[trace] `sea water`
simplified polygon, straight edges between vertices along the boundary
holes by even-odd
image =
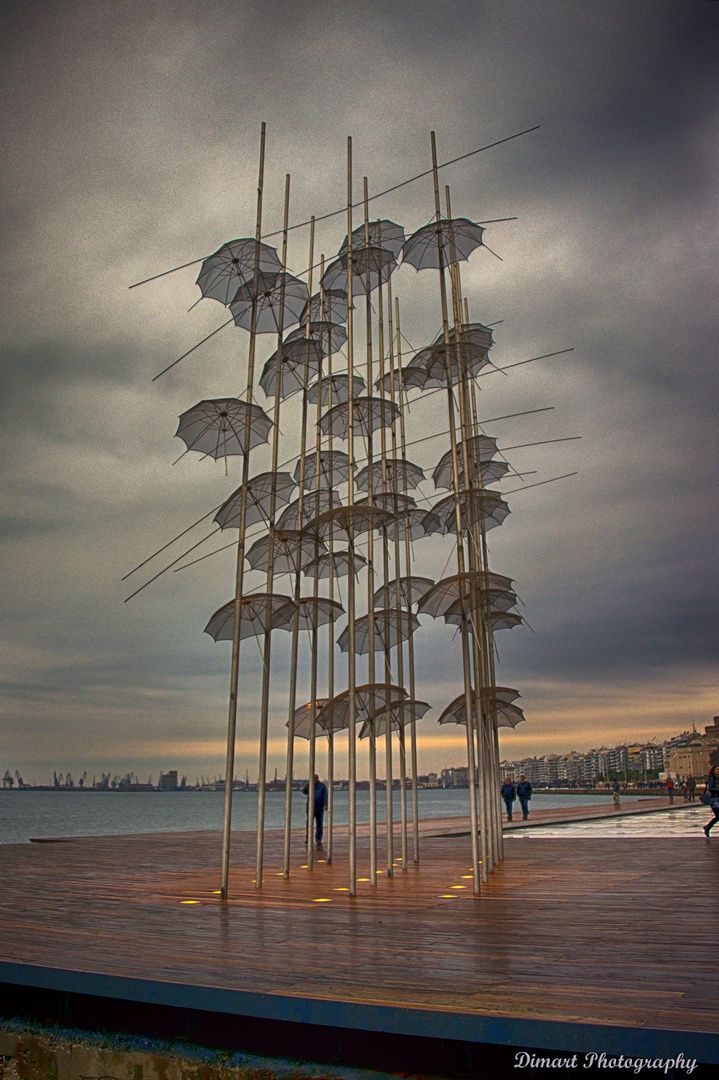
[[[83,790],[75,788],[68,790],[39,791],[31,790],[0,790],[0,844],[28,842],[32,838],[218,830],[222,829],[224,793],[220,791],[128,792]],[[419,818],[441,818],[469,816],[468,791],[464,789],[423,789],[418,792]],[[611,804],[611,795],[547,795],[536,793],[531,802],[532,810],[588,805]],[[233,795],[232,827],[236,830],[255,830],[257,823],[257,792],[236,791]],[[284,822],[284,792],[267,792],[265,828],[280,829]],[[347,824],[348,793],[338,790],[334,795],[334,821],[338,824]],[[305,819],[306,796],[293,791],[292,808],[293,823],[300,827]],[[369,791],[357,791],[357,821],[361,823],[369,822]],[[378,821],[385,821],[385,791],[377,793]],[[400,793],[395,791],[393,801],[394,820],[398,823],[400,815]],[[622,794],[622,802],[636,801],[642,797]],[[548,836],[548,827],[530,832]],[[408,813],[411,817],[411,797],[408,791]]]

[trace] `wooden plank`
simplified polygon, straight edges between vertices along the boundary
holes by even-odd
[[[234,838],[229,902],[219,901],[219,833],[80,838],[60,845],[12,845],[1,848],[3,885],[0,901],[0,960],[208,986],[291,993],[340,1001],[411,1006],[506,1017],[719,1032],[719,1004],[715,1000],[713,970],[707,959],[713,945],[719,849],[702,838],[642,839],[540,839],[508,845],[507,858],[478,898],[472,895],[469,845],[466,837],[425,838],[423,863],[388,878],[382,874],[376,889],[361,881],[356,900],[344,893],[347,873],[343,838],[338,839],[335,864],[319,863],[311,874],[301,869],[303,853],[299,848],[290,882],[280,877],[281,837],[268,835],[265,883],[260,891],[253,884],[254,838],[242,833]],[[359,843],[359,866],[368,865],[366,845]]]

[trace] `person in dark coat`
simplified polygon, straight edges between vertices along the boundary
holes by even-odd
[[[529,811],[529,802],[532,796],[532,784],[527,780],[523,773],[520,777],[520,781],[517,787],[517,795],[522,807],[523,819],[527,820]]]
[[[714,815],[713,819],[706,824],[703,828],[704,833],[708,840],[711,830],[719,819],[719,775],[717,775],[719,766],[713,765],[710,770],[706,784],[706,793],[712,797],[711,805]]]
[[[327,790],[325,784],[319,780],[318,774],[314,774],[314,807],[315,839],[318,844],[322,844],[323,834],[323,823],[324,813],[327,803]],[[309,785],[303,789],[303,794],[309,797]]]
[[[508,821],[512,821],[513,802],[515,801],[517,794],[517,788],[507,776],[501,788],[501,795],[506,807]]]

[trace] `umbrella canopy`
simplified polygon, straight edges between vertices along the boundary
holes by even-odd
[[[326,490],[322,491],[305,492],[302,499],[301,520],[297,521],[300,514],[300,500],[295,498],[284,510],[277,521],[276,526],[280,529],[296,529],[298,525],[302,527],[318,515],[335,507],[341,506],[341,501],[336,492]]]
[[[432,511],[425,511],[418,508],[414,508],[402,511],[387,524],[386,531],[387,538],[392,541],[396,539],[404,540],[407,536],[412,541],[418,540],[435,533],[442,533],[442,526],[440,520]]]
[[[396,258],[391,250],[374,246],[363,246],[352,250],[352,288],[353,296],[370,294],[378,285],[386,282],[397,265]],[[345,249],[345,254],[340,254],[328,267],[322,279],[322,285],[327,290],[341,289],[346,292],[349,255]]]
[[[418,270],[429,268],[440,268],[440,251],[443,266],[448,266],[453,262],[466,260],[475,249],[482,244],[483,228],[466,218],[454,218],[433,221],[420,228],[407,239],[402,250],[403,262],[408,262]]]
[[[308,452],[304,458],[304,475],[303,482],[306,490],[333,488],[348,480],[350,471],[348,455],[341,451],[321,451],[319,457],[319,470],[317,474],[317,452]],[[301,481],[302,465],[302,459],[295,466],[294,476],[298,485]]]
[[[425,479],[424,472],[420,467],[403,459],[393,458],[385,458],[384,469],[381,461],[373,461],[372,466],[368,465],[357,474],[355,481],[357,490],[367,491],[371,489],[373,493],[381,492],[384,484],[386,491],[403,492],[416,489],[421,482]]]
[[[459,493],[462,532],[467,532],[477,524],[486,532],[500,525],[510,513],[510,509],[498,493],[490,489],[472,490]],[[442,535],[456,532],[455,496],[451,495],[434,505],[431,511],[440,519]]]
[[[502,477],[510,470],[507,463],[494,460],[494,454],[498,452],[495,439],[482,435],[468,439],[467,443],[473,474],[480,472],[483,483],[494,482]],[[437,489],[453,489],[452,468],[452,453],[451,448],[443,455],[433,473],[433,480]],[[458,466],[460,485],[464,485],[463,452],[463,447],[461,441],[457,446]]]
[[[517,601],[516,595],[509,589],[487,588],[487,577],[483,572],[469,571],[445,578],[434,584],[419,598],[418,613],[427,614],[433,617],[443,616],[452,609],[455,604],[460,605],[462,600],[471,600],[473,593],[483,605],[487,604],[498,610],[508,611]]]
[[[422,389],[429,389],[441,387],[453,386],[463,379],[475,377],[490,362],[484,349],[471,343],[463,343],[446,345],[442,342],[422,349],[412,358],[411,364],[412,368],[421,367],[426,375]]]
[[[381,587],[374,593],[373,602],[373,608],[387,608],[396,607],[398,592],[400,605],[405,608],[410,608],[435,584],[430,578],[417,576],[406,576],[391,581]]]
[[[398,731],[422,718],[432,707],[429,703],[413,699],[409,699],[380,710],[364,722],[359,735],[360,739],[368,738],[373,732],[376,737],[384,736],[387,728],[387,717],[390,721],[390,730]]]
[[[491,690],[504,688],[489,688],[480,692],[483,716],[494,717],[497,727],[516,727],[519,722],[526,721],[523,712],[518,706],[491,694]],[[467,716],[465,704],[465,695],[461,694],[448,705],[438,720],[439,724],[452,723],[466,725],[467,721]],[[509,691],[517,696],[517,691]],[[474,702],[474,691],[472,695]]]
[[[353,400],[353,411],[352,416],[355,435],[368,437],[376,430],[389,427],[400,417],[400,410],[396,404],[385,398],[358,397]],[[345,401],[334,406],[323,415],[319,423],[320,430],[325,435],[331,434],[343,440],[349,438],[349,402]]]
[[[404,393],[412,389],[424,390],[428,380],[428,374],[425,368],[411,362],[400,371],[396,370],[385,374],[383,378],[376,380],[374,387],[377,391],[383,384],[385,395],[391,395],[393,387],[395,393],[399,394],[401,380],[401,388]]]
[[[390,684],[371,683],[355,687],[355,720],[361,721],[375,715],[378,711],[408,698],[408,692],[403,688]],[[349,727],[349,689],[328,700],[317,713],[317,721],[325,731],[337,731]]]
[[[387,651],[408,638],[420,627],[419,619],[412,613],[403,609],[398,610],[397,607],[377,610],[373,613],[374,643],[374,652]],[[370,649],[370,615],[355,620],[355,652],[360,655],[366,655]],[[349,627],[346,627],[337,640],[342,652],[349,651]]]
[[[489,620],[493,632],[502,629],[510,629],[522,624],[523,620],[521,616],[516,613],[491,610],[484,613],[484,618]],[[445,612],[444,617],[447,624],[459,626],[461,623],[461,615],[459,601]]]
[[[291,597],[280,594],[256,593],[242,597],[241,606],[240,639],[259,636],[275,629],[291,629],[295,608],[294,602]],[[235,603],[234,599],[224,605],[213,614],[204,631],[216,641],[233,639],[235,616]]]
[[[324,320],[322,321],[310,321],[309,328],[309,337],[318,343],[323,358],[339,351],[348,339],[344,326]],[[306,336],[306,322],[288,335],[287,342],[303,341]]]
[[[346,549],[330,553],[326,552],[320,555],[315,560],[314,556],[302,566],[302,572],[306,575],[319,580],[328,579],[332,574],[336,578],[346,577],[349,573],[350,552]],[[358,553],[354,553],[354,572],[356,576],[363,567],[367,565],[367,560]]]
[[[284,399],[294,393],[306,388],[310,380],[316,376],[320,367],[323,354],[320,344],[312,339],[283,342],[281,347],[280,378],[280,398]],[[275,351],[264,366],[260,380],[260,385],[267,397],[274,397],[276,392],[278,351]]]
[[[295,737],[300,737],[309,740],[311,735],[312,701],[296,709],[293,715],[293,733]],[[319,698],[314,701],[315,713],[315,734],[321,736],[330,733],[322,727],[318,719],[318,714],[321,709],[330,700],[327,698]],[[291,722],[287,721],[286,726],[289,728]]]
[[[416,504],[414,499],[409,495],[391,492],[378,492],[373,495],[372,500],[372,505],[377,506],[394,514],[401,514],[412,509],[416,509]],[[357,500],[356,505],[369,505],[369,499],[367,496]]]
[[[335,621],[344,614],[344,609],[339,602],[321,597],[308,597],[299,599],[296,603],[300,629],[311,630]]]
[[[309,309],[310,321],[325,321],[340,325],[346,322],[348,315],[348,300],[346,291],[342,289],[327,289],[322,293],[313,294],[300,315],[300,323],[305,324]]]
[[[181,415],[176,433],[185,443],[188,449],[216,459],[232,455],[242,455],[255,446],[267,442],[272,422],[260,407],[238,399],[204,399]]]
[[[308,393],[308,402],[316,404],[318,395],[321,395],[321,405],[326,405],[347,402],[349,398],[349,375],[341,374],[321,378],[310,387]],[[358,397],[364,391],[366,383],[360,376],[352,375],[353,396]]]
[[[316,538],[304,537],[298,530],[282,530],[278,529],[273,531],[272,536],[264,536],[255,541],[246,554],[246,558],[252,569],[266,572],[269,568],[270,547],[272,547],[273,572],[278,575],[297,572],[306,560],[315,556],[318,544],[322,551],[325,547],[324,542]]]
[[[276,249],[250,238],[232,240],[225,244],[212,255],[203,261],[196,283],[199,287],[203,297],[209,297],[227,305],[232,301],[241,285],[254,280],[255,264],[260,272],[272,274],[282,271],[282,264]]]
[[[275,509],[289,501],[292,492],[297,485],[289,473],[279,472],[265,472],[254,477],[247,483],[246,516],[246,526],[262,521],[269,522],[273,487],[275,491]],[[213,520],[223,529],[240,527],[241,505],[243,484],[222,505]]]
[[[302,311],[308,299],[308,292],[306,284],[289,273],[262,273],[258,275],[256,291],[254,279],[241,285],[229,306],[236,325],[251,331],[253,306],[256,301],[256,333],[278,333],[298,322]]]
[[[364,223],[352,231],[352,240],[353,252],[365,246],[368,231],[370,245],[391,251],[396,260],[399,256],[405,242],[405,233],[403,227],[387,219],[380,219],[368,223],[367,232]],[[346,254],[348,247],[346,236],[338,254]]]
[[[312,536],[318,535],[325,539],[350,540],[364,533],[382,528],[392,518],[389,513],[379,508],[359,505],[338,506],[315,517],[306,524],[304,531]]]

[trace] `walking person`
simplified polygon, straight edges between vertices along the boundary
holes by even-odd
[[[708,822],[703,828],[705,836],[709,839],[709,833],[719,819],[719,775],[717,775],[719,766],[713,765],[709,772],[706,784],[706,795],[710,797],[710,805],[714,815],[713,819]]]
[[[315,826],[315,840],[317,844],[321,844],[323,837],[323,823],[324,813],[327,803],[327,790],[325,784],[319,780],[319,776],[315,772],[313,785],[314,791],[314,803],[313,814]],[[303,793],[308,797],[307,811],[309,815],[309,785],[303,789]]]
[[[616,779],[613,784],[613,803],[615,809],[620,809],[620,784]]]
[[[527,821],[529,812],[529,802],[532,796],[532,786],[523,773],[520,777],[520,781],[517,787],[517,793],[522,809],[523,819]]]
[[[508,776],[506,777],[501,788],[501,795],[506,807],[508,821],[512,821],[512,816],[513,804],[517,796],[517,788]]]
[[[674,782],[671,776],[668,776],[665,782],[665,786],[668,792],[670,804],[673,804],[674,796]]]
[[[693,802],[696,798],[696,780],[691,773],[687,778],[685,784],[685,788],[688,797],[688,801]]]

